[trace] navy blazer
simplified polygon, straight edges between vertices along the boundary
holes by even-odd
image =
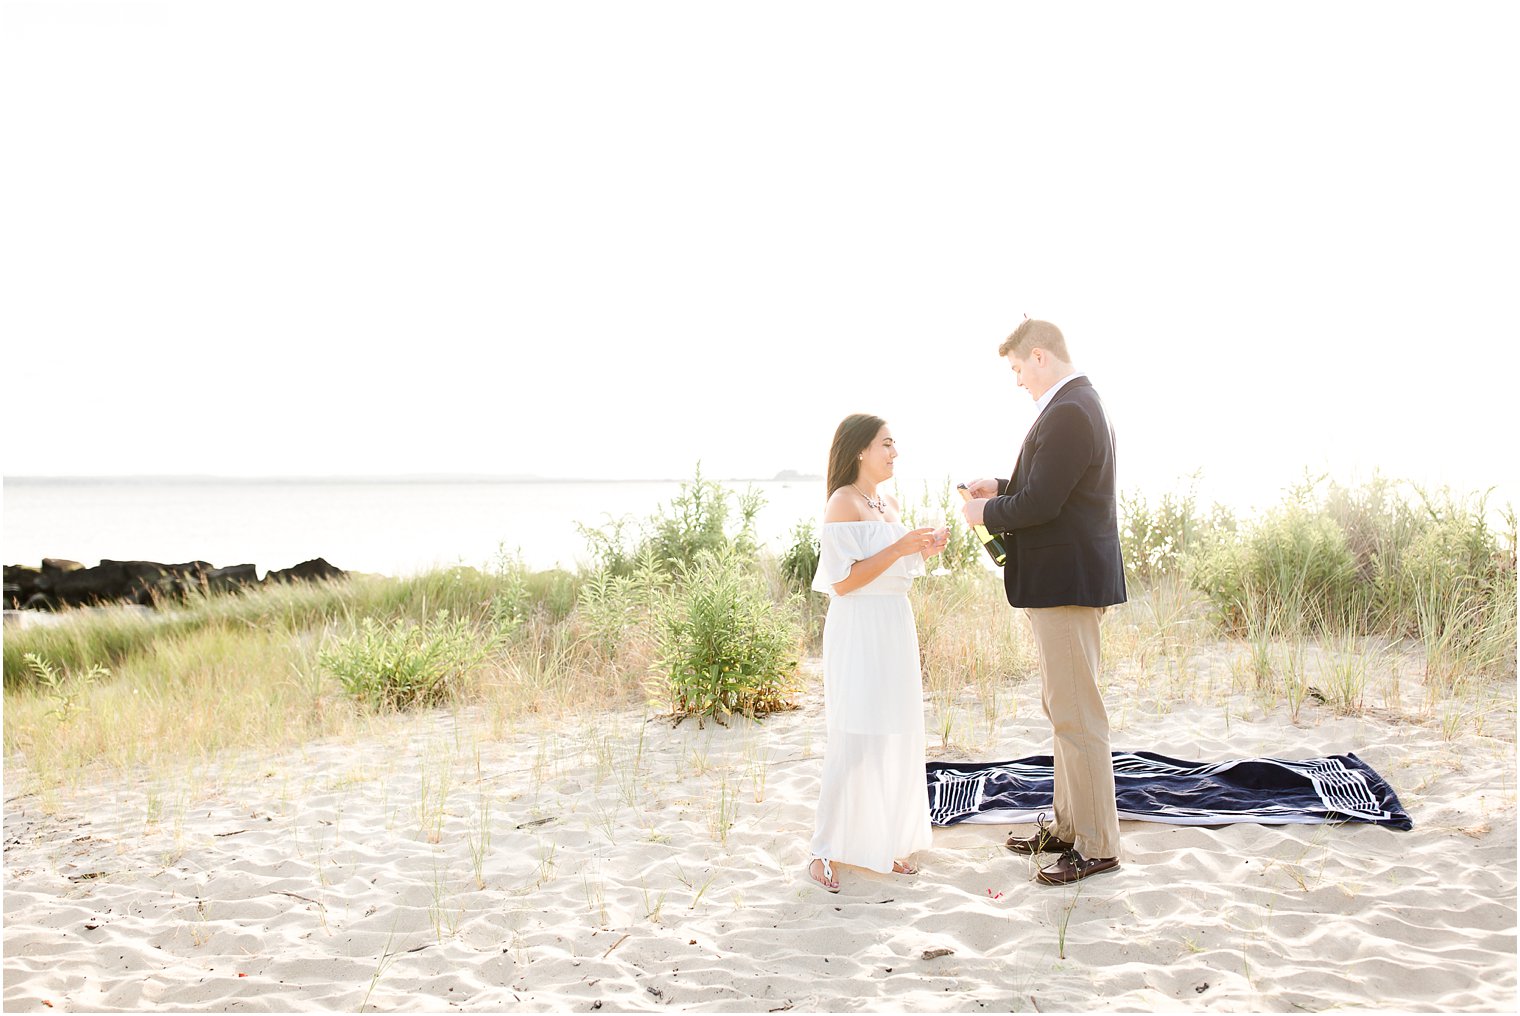
[[[1013,607],[1110,606],[1127,600],[1117,521],[1114,441],[1100,398],[1088,379],[1079,376],[1062,387],[1030,427],[1010,481],[999,480],[999,495],[987,501],[984,518],[987,529],[1002,535],[1007,555],[1003,578],[1008,599]]]

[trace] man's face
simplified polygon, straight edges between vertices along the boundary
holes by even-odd
[[[1014,374],[1018,386],[1028,391],[1032,399],[1037,401],[1050,387],[1053,382],[1052,358],[1047,355],[1043,349],[1034,348],[1027,358],[1022,358],[1011,352],[1005,355]]]

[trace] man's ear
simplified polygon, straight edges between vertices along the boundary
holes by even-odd
[[[1042,347],[1034,347],[1029,354],[1028,359],[1040,367],[1044,367],[1046,352]]]

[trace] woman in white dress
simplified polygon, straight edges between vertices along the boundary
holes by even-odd
[[[884,873],[915,874],[912,855],[932,843],[926,777],[919,646],[908,592],[913,576],[925,574],[924,561],[945,549],[949,529],[906,529],[894,498],[878,493],[878,485],[891,477],[898,452],[887,425],[878,417],[860,414],[847,417],[836,431],[828,465],[828,501],[820,538],[820,559],[812,587],[831,596],[822,640],[827,742],[808,873],[815,882],[833,893],[840,889],[831,862],[842,862]]]

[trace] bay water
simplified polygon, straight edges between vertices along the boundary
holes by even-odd
[[[217,566],[254,562],[261,574],[320,556],[341,569],[399,576],[459,564],[489,568],[501,549],[520,553],[530,568],[575,567],[590,556],[576,523],[602,528],[611,517],[647,518],[679,494],[680,481],[566,481],[127,478],[7,478],[4,482],[0,555],[7,564],[38,565],[43,557],[70,558],[91,567],[104,558],[172,563],[201,559]],[[778,554],[785,550],[796,522],[820,517],[824,501],[823,480],[719,481],[736,494],[752,485],[766,498],[757,520],[758,536]],[[730,498],[732,528],[738,527],[737,499]]]

